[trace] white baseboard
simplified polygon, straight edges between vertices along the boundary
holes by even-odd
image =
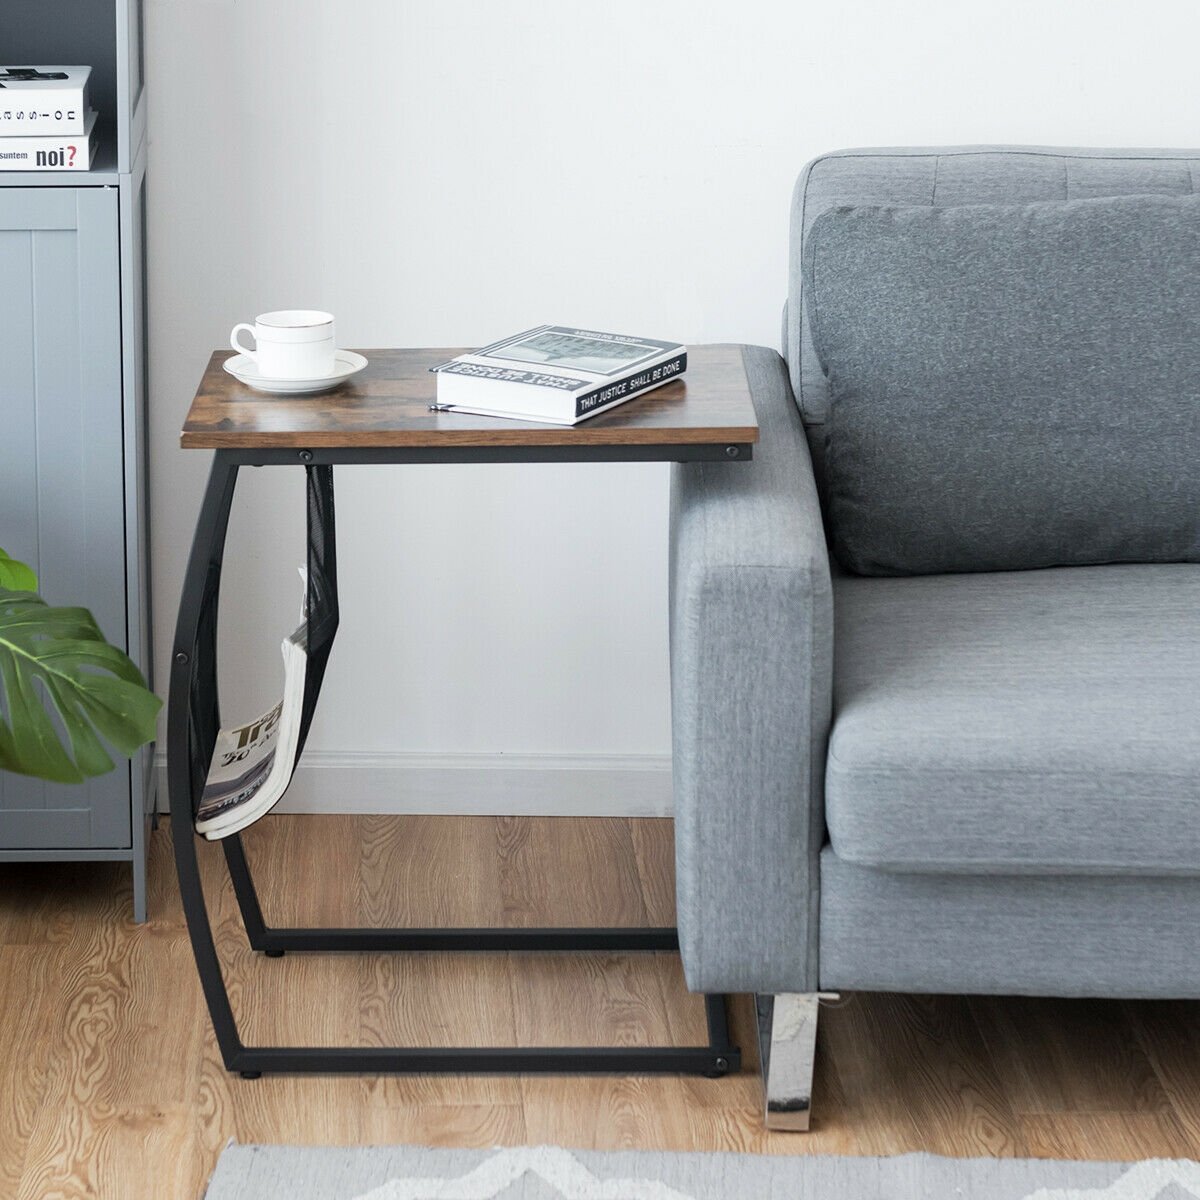
[[[276,812],[291,813],[346,813],[578,816],[670,816],[672,809],[670,755],[619,756],[511,755],[503,754],[335,753],[307,752]],[[157,756],[159,811],[166,811],[167,795],[164,757]]]

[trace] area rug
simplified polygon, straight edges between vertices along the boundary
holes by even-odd
[[[1200,1200],[1200,1163],[1154,1159],[1133,1164],[1047,1160],[951,1159],[919,1153],[889,1158],[646,1152],[589,1152],[550,1147],[467,1150],[410,1147],[308,1148],[272,1146],[229,1146],[221,1156],[204,1200],[759,1200],[1110,1200]]]

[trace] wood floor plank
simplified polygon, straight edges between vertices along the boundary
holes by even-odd
[[[66,1198],[99,1196],[106,1171],[116,1169],[111,1159],[112,1139],[107,1135],[116,1111],[113,1095],[127,1095],[135,1078],[141,1087],[154,1088],[155,1080],[142,1078],[137,1068],[139,1042],[153,1034],[130,995],[130,962],[139,944],[128,921],[129,895],[124,887],[111,887],[87,920],[79,920],[64,967],[56,1005],[45,1007],[42,1033],[46,1086],[28,1138],[25,1163],[15,1200],[53,1196]]]
[[[363,902],[363,864],[370,854],[377,853],[381,842],[371,818],[352,816],[319,825],[321,838],[318,858],[313,853],[317,850],[304,822],[280,820],[260,821],[242,834],[244,849],[258,887],[266,924],[282,926],[348,926],[361,923]],[[223,880],[225,874],[220,849],[206,846],[213,856],[213,875]],[[382,867],[375,874],[386,881],[387,872]]]
[[[748,996],[732,999],[732,1029],[745,1054],[743,1073],[722,1080],[664,1077],[234,1077],[221,1065],[192,960],[165,826],[151,839],[151,924],[131,923],[128,868],[110,864],[0,865],[0,1197],[105,1197],[133,1200],[198,1197],[226,1140],[298,1143],[482,1145],[552,1142],[581,1147],[648,1147],[792,1154],[933,1152],[1103,1158],[1200,1156],[1200,1005],[854,995],[821,1010],[811,1135],[767,1135],[762,1126],[753,1012]],[[570,819],[280,816],[264,819],[245,838],[269,920],[281,924],[670,924],[673,887],[671,822]],[[312,1041],[427,1044],[690,1043],[704,1038],[703,1005],[687,991],[674,955],[294,955],[271,961],[250,952],[218,846],[200,846],[202,873],[233,1001],[250,1035]]]
[[[582,1046],[646,1046],[671,1042],[670,1026],[663,1005],[654,956],[613,953],[566,954],[513,954],[508,956],[517,1039],[521,1045],[551,1045],[567,1043]]]
[[[58,947],[0,946],[0,1131],[0,1196],[15,1196],[21,1190],[28,1144],[39,1114],[45,1104],[48,1085],[49,1040],[56,1007],[63,995],[64,954]]]
[[[1145,1147],[1155,1146],[1154,1156],[1170,1158],[1197,1158],[1197,1143],[1187,1134],[1173,1112],[1142,1113],[1110,1111],[1045,1113],[1020,1117],[1019,1122],[1030,1158],[1083,1158],[1113,1161],[1135,1161],[1149,1156]]]
[[[615,818],[596,818],[584,821],[567,818],[524,818],[528,835],[514,844],[510,861],[515,869],[507,878],[506,904],[511,907],[519,902],[513,886],[540,877],[540,883],[530,889],[539,904],[534,923],[568,926],[609,925],[643,925],[648,921],[628,821]]]
[[[1129,1012],[1117,1001],[1080,1002],[1050,998],[1018,997],[973,997],[968,1003],[998,1071],[1005,1078],[1007,1101],[1018,1114],[1101,1113],[1135,1108],[1148,1113],[1165,1112],[1171,1104],[1138,1039],[1130,1036]]]
[[[690,1125],[683,1091],[677,1078],[653,1076],[621,1077],[596,1076],[556,1077],[529,1076],[522,1081],[526,1129],[529,1144],[557,1144],[580,1149],[683,1148],[690,1145]]]
[[[1181,1001],[1156,1001],[1139,1003],[1128,1002],[1121,1006],[1138,1042],[1164,1090],[1172,1109],[1191,1146],[1200,1148],[1200,1003]]]
[[[110,863],[6,863],[0,864],[0,893],[5,901],[0,906],[0,945],[26,945],[41,946],[69,941],[74,933],[78,916],[102,901],[104,896],[120,886],[123,868]]]
[[[673,823],[669,818],[649,818],[629,822],[631,838],[648,921],[652,925],[675,925],[675,873]]]
[[[202,846],[204,874],[218,922],[217,943],[243,1042],[250,1044],[351,1045],[360,1039],[361,965],[355,956],[295,954],[272,960],[250,949],[219,846]],[[262,821],[248,832],[244,843],[268,925],[339,926],[358,924],[361,905],[359,863],[362,844],[357,820],[333,822],[323,830],[320,858],[343,867],[337,871],[314,873],[314,847],[303,838],[303,826],[283,821]]]
[[[478,955],[465,962],[459,955],[364,955],[364,964],[370,972],[362,997],[362,1027],[364,1044],[383,1046],[512,1046],[518,1044],[506,955]],[[474,1107],[482,1103],[519,1108],[521,1104],[520,1080],[510,1076],[405,1075],[379,1077],[363,1081],[371,1105],[404,1110],[414,1105]]]
[[[372,1106],[364,1107],[362,1144],[385,1145],[404,1143],[432,1146],[484,1148],[500,1145],[524,1145],[527,1141],[523,1104],[413,1102],[401,1108]]]
[[[398,819],[381,816],[360,816],[362,922],[374,926],[465,926],[499,924],[502,914],[496,819],[488,817],[448,820],[434,816],[417,815]]]
[[[822,1017],[826,1032],[825,1053],[833,1065],[848,1116],[863,1123],[863,1136],[871,1138],[871,1153],[901,1153],[921,1149],[956,1156],[979,1154],[1019,1155],[1023,1149],[1015,1117],[1007,1102],[1005,1090],[964,998],[859,994],[847,998]]]
[[[505,923],[500,825],[494,817],[452,821],[421,815],[398,820],[377,816],[361,817],[362,923],[373,926],[420,927],[471,927]],[[356,970],[360,989],[359,1022],[363,1044],[382,1046],[515,1045],[516,1037],[509,975],[504,955],[461,956],[436,954],[396,955],[360,955],[356,964],[343,961],[343,969]],[[362,1081],[367,1103],[389,1109],[476,1107],[479,1103],[521,1109],[519,1081],[501,1076],[386,1076]]]

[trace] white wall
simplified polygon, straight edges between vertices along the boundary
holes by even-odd
[[[152,486],[157,662],[167,663],[180,579],[209,456],[177,449],[177,432],[205,361],[234,322],[281,305],[331,308],[345,346],[478,344],[547,320],[696,341],[778,342],[790,186],[800,166],[819,151],[849,145],[985,142],[1197,146],[1195,55],[1200,23],[1193,3],[913,0],[826,3],[461,0],[148,0]],[[502,751],[516,754],[511,807],[598,811],[603,784],[616,785],[625,809],[659,810],[667,801],[669,738],[665,609],[666,466],[343,469],[337,481],[344,620],[310,747],[314,769],[295,790],[297,802],[416,807],[505,807],[487,770]],[[278,643],[299,601],[294,566],[302,558],[299,473],[244,472],[230,550],[223,650],[227,715],[256,712],[278,688]]]

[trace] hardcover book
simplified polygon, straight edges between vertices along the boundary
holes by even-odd
[[[683,344],[568,327],[544,325],[502,340],[433,368],[437,375],[437,409],[557,424],[574,425],[680,377],[686,369],[687,353]]]
[[[88,114],[84,134],[70,135],[48,130],[39,136],[0,137],[0,171],[86,171],[90,169],[95,156],[98,139],[94,136],[97,114],[93,111]]]
[[[58,135],[83,135],[89,110],[90,66],[0,66],[0,137]]]

